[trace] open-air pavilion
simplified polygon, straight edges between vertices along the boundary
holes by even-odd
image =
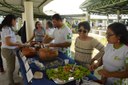
[[[108,15],[113,14],[117,14],[117,16],[118,22],[121,18],[120,17],[121,14],[126,15],[127,15],[128,11],[128,0],[86,0],[86,1],[82,3],[80,7],[83,11],[87,11],[89,14],[92,13],[101,14]]]
[[[105,21],[105,26],[104,26],[100,29],[104,29],[102,30],[92,30],[93,32],[100,35],[104,35],[105,34],[106,26],[111,23],[114,22],[108,18],[112,16],[116,17],[115,18],[115,20],[113,21],[120,22],[121,22],[127,25],[128,17],[127,12],[128,14],[128,0],[85,0],[80,6],[80,7],[83,11],[87,11],[87,12],[86,16],[88,21],[90,21],[90,16],[91,14],[102,15],[100,16],[104,15],[107,16],[107,19],[103,21]]]
[[[54,0],[0,0],[0,15],[4,16],[3,17],[10,13],[14,14],[19,17],[22,21],[26,21],[27,26],[26,24],[27,39],[29,39],[33,33],[34,25],[34,19],[41,18],[46,19],[50,19],[51,17],[52,16],[47,16],[43,11],[43,7],[52,1]],[[109,15],[117,15],[117,21],[119,22],[121,19],[121,15],[126,16],[127,16],[128,10],[128,0],[85,0],[80,6],[80,7],[83,11],[87,11],[87,14],[78,15],[74,15],[73,16],[77,16],[77,17],[81,16],[83,17],[87,16],[89,18],[87,19],[89,22],[90,18],[90,14],[100,14],[108,16]],[[41,85],[44,83],[39,80],[39,81],[35,79],[34,80],[39,83],[37,84],[35,83],[31,84],[32,82],[31,83],[32,78],[28,78],[29,82],[25,77],[26,80],[24,81],[30,84],[28,85]],[[4,83],[3,85],[6,85],[6,79],[1,79],[0,82],[2,82]],[[63,17],[73,17],[71,15],[67,15]],[[104,38],[104,36],[100,36],[100,40],[102,38]],[[49,83],[49,80],[46,79],[45,85],[46,84],[48,80]],[[97,37],[95,34],[95,39]],[[30,75],[26,73],[25,75]],[[52,81],[50,79],[50,82],[54,82]],[[46,85],[51,85],[50,83]],[[0,74],[0,77],[4,76],[3,75],[1,76]],[[0,84],[1,85],[3,84],[0,83]],[[74,39],[75,40],[76,36]],[[71,18],[67,18],[69,19]],[[30,77],[32,77],[31,75]],[[26,83],[25,85],[27,85]],[[94,85],[93,83],[92,85]]]

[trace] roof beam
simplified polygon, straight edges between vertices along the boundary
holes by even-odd
[[[21,12],[24,12],[15,7],[11,5],[4,0],[2,1],[5,3],[2,3],[4,6],[10,9],[10,8],[15,11],[19,12],[23,13]]]
[[[46,0],[45,0],[40,4],[39,4],[38,8],[44,4],[44,3],[48,1]]]
[[[94,0],[90,0],[87,1],[89,2],[90,1],[90,3],[92,4],[90,5],[86,4],[85,2],[81,4],[80,8],[84,10],[85,10],[86,7],[87,11],[91,12],[91,11],[95,12],[99,12],[98,11],[102,13],[102,12],[106,12],[107,13],[111,11],[111,13],[116,11],[117,10],[123,11],[121,10],[125,9],[123,7],[128,4],[128,0],[96,0],[94,1],[98,1],[96,3],[92,2],[91,1],[92,1]]]

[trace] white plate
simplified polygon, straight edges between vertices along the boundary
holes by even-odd
[[[69,77],[68,81],[64,80],[61,80],[57,78],[58,79],[51,79],[57,84],[65,84],[74,80],[74,77]]]

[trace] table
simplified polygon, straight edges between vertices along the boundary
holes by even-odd
[[[21,60],[21,56],[19,52],[21,51],[17,50],[16,54],[18,58],[20,67],[20,70],[23,77],[24,85],[43,85],[41,84],[46,85],[57,85],[53,82],[55,81],[50,80],[47,78],[45,73],[43,71],[44,76],[43,79],[32,79],[32,82],[29,83],[27,80],[26,72],[24,63],[22,59]],[[69,60],[70,65],[72,62],[72,64],[76,62],[75,61],[68,57],[64,54],[61,52],[60,51],[58,57],[60,57],[62,59],[69,59]],[[32,68],[32,72],[34,73],[34,72],[39,70],[39,69],[36,65],[32,64],[31,63],[30,68]],[[35,57],[36,57],[36,56],[35,55]],[[34,68],[33,69],[33,67],[34,67]]]
[[[34,78],[30,81],[32,82],[28,82],[26,74],[28,72],[26,72],[24,63],[23,58],[22,60],[20,53],[21,53],[18,49],[16,53],[16,54],[18,58],[20,67],[20,70],[23,77],[24,85],[43,85],[41,84],[46,85],[55,85],[57,84],[53,81],[48,79],[46,75],[45,71],[41,71],[43,72],[43,78],[41,79],[34,79]],[[76,62],[72,59],[68,57],[64,54],[61,52],[60,51],[58,57],[62,59],[69,59],[69,63],[72,64]],[[35,71],[40,71],[39,67],[38,67],[34,64],[30,64],[30,68],[32,71],[33,74]],[[94,81],[96,78],[94,76],[90,75],[89,77],[93,79]],[[75,85],[75,82],[71,82],[67,85]],[[37,55],[33,58],[37,58],[38,59]]]

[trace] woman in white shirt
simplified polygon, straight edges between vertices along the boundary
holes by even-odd
[[[13,77],[13,73],[15,69],[15,55],[16,57],[15,52],[15,48],[23,46],[21,44],[16,41],[16,37],[14,32],[13,29],[13,28],[16,24],[16,17],[14,15],[10,14],[8,15],[4,18],[4,19],[1,24],[1,28],[0,29],[2,30],[1,34],[1,38],[2,42],[1,51],[3,56],[6,60],[8,72],[8,75],[9,85],[16,85],[14,82]]]
[[[103,77],[105,85],[127,85],[126,82],[127,84],[126,78],[128,78],[128,46],[126,46],[128,43],[128,32],[125,25],[121,23],[112,23],[114,24],[110,24],[107,29],[106,38],[107,38],[108,44],[105,49],[105,53],[101,60],[102,60],[102,61],[96,64],[91,66],[90,69],[91,70],[95,69],[100,66],[103,65],[103,69],[99,70],[98,73]]]

